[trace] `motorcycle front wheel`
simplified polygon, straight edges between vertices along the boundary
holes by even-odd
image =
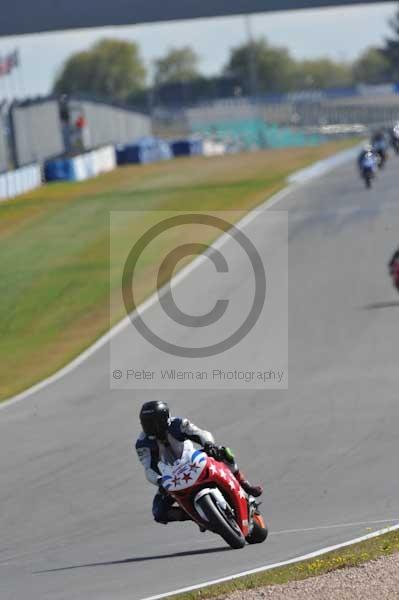
[[[227,513],[214,501],[213,497],[209,495],[205,495],[197,501],[209,523],[209,528],[214,532],[221,536],[232,549],[242,549],[245,545],[245,539],[238,525],[232,516]]]

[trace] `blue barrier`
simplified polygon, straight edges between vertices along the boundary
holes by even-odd
[[[199,155],[203,154],[203,143],[202,139],[195,138],[184,139],[172,141],[170,145],[172,152],[175,157],[182,156],[188,156]]]
[[[107,146],[72,158],[66,158],[52,159],[45,162],[44,167],[44,174],[46,182],[61,181],[82,181],[112,170],[116,167],[116,159],[114,146]]]
[[[72,159],[53,159],[46,162],[44,166],[44,176],[46,181],[48,182],[64,180],[68,181],[72,181],[76,180],[76,175],[74,167],[74,163]]]
[[[131,144],[119,145],[116,148],[116,157],[118,165],[122,165],[138,163],[143,164],[172,158],[172,152],[168,143],[161,139],[149,137],[145,137],[138,140]]]

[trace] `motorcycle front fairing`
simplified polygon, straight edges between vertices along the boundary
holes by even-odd
[[[175,499],[184,510],[189,514],[192,519],[201,525],[207,526],[207,520],[198,504],[198,499],[207,494],[212,495],[216,503],[225,510],[229,506],[233,509],[237,523],[245,537],[249,532],[249,517],[247,496],[234,475],[226,465],[209,457],[201,450],[195,450],[191,442],[185,444],[182,457],[172,465],[158,464],[162,477],[162,485]]]

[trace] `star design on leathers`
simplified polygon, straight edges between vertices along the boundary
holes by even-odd
[[[229,486],[231,489],[232,490],[236,489],[235,488],[235,482],[232,480],[229,481]]]
[[[190,474],[187,473],[183,475],[182,478],[186,483],[192,479]]]
[[[177,476],[174,476],[173,480],[172,478],[172,483],[175,487],[176,486],[180,484],[180,480]]]
[[[199,470],[199,466],[195,464],[190,464],[190,472],[197,472]]]
[[[227,478],[227,476],[224,470],[220,469],[219,472],[220,475],[222,479],[226,480]]]
[[[239,490],[239,497],[243,499],[247,496],[246,495],[242,487],[240,485]]]
[[[216,474],[214,473],[218,470],[216,468],[212,463],[209,468],[209,469],[212,474]]]

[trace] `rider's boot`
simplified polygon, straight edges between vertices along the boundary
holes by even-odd
[[[178,507],[172,507],[167,510],[166,516],[167,522],[172,522],[177,521],[179,522],[192,520],[189,516],[182,508]]]
[[[167,512],[166,516],[167,522],[173,522],[177,521],[180,522],[185,521],[189,521],[191,520],[188,514],[179,507],[171,507]],[[199,529],[202,533],[206,532],[206,528],[201,525],[199,525]]]
[[[247,494],[252,496],[255,497],[259,497],[263,492],[263,487],[259,485],[251,485],[244,475],[240,470],[239,470],[234,473],[234,474],[241,486]]]

